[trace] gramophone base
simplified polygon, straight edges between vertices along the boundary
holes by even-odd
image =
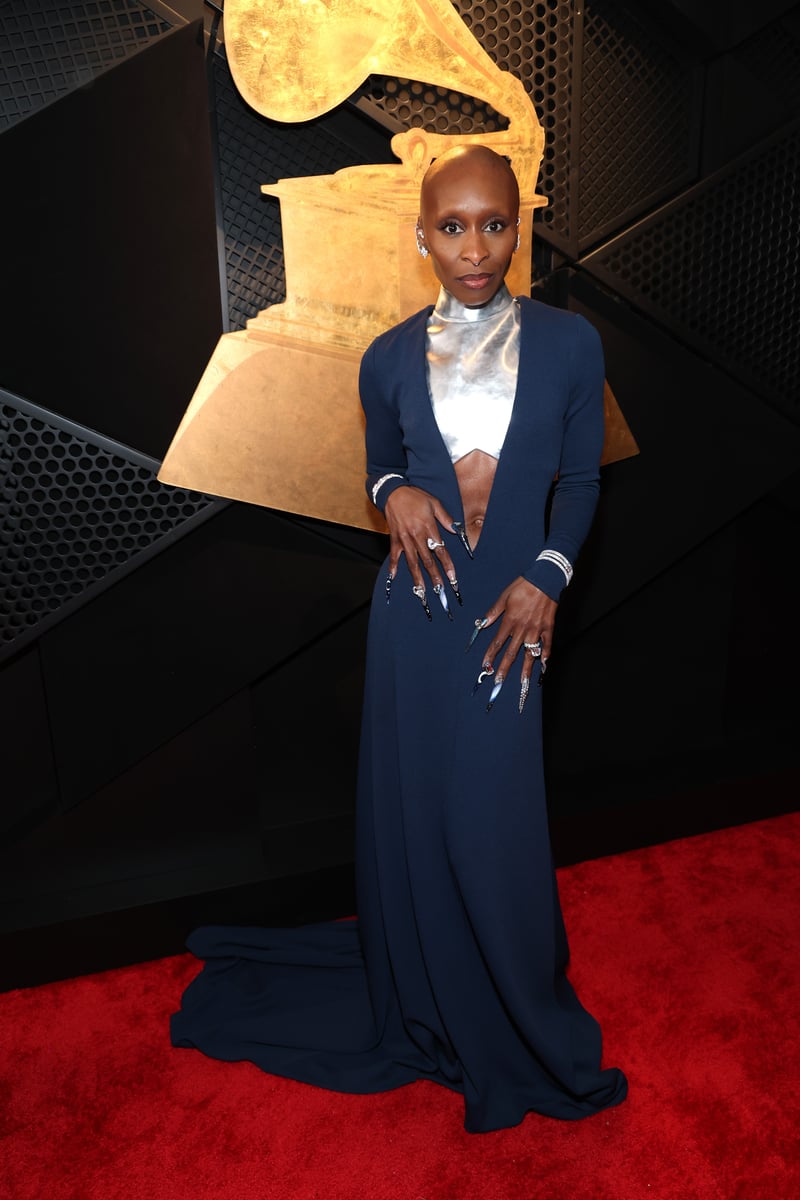
[[[365,529],[385,531],[383,519],[369,502],[365,492],[364,421],[357,394],[360,352],[296,341],[284,335],[260,330],[256,336],[247,331],[222,335],[161,466],[157,479],[164,483]]]

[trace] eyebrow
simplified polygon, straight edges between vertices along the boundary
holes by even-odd
[[[509,213],[496,210],[489,210],[484,214],[479,214],[478,219],[484,222],[495,220],[509,220]],[[452,221],[456,221],[463,222],[464,218],[462,214],[451,211],[449,214],[445,214],[437,218],[437,223]]]

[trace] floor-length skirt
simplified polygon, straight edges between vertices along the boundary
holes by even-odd
[[[596,1020],[582,1007],[567,977],[568,949],[549,844],[542,761],[539,663],[524,710],[519,713],[519,661],[489,712],[490,677],[475,690],[488,630],[466,651],[475,622],[496,598],[504,578],[502,558],[480,543],[472,561],[455,538],[447,542],[457,566],[463,608],[450,592],[451,621],[431,592],[429,622],[402,561],[387,605],[383,570],[376,583],[370,625],[356,819],[357,919],[288,929],[206,927],[193,933],[188,946],[205,963],[172,1019],[172,1042],[229,1061],[248,1060],[273,1073],[344,1092],[371,1093],[427,1078],[464,1093],[466,1129],[476,1133],[516,1125],[529,1110],[564,1119],[581,1118],[622,1101],[627,1084],[619,1069],[601,1067],[601,1034]]]

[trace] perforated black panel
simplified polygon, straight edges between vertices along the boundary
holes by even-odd
[[[663,32],[657,34],[618,0],[590,0],[584,12],[579,164],[580,196],[577,236],[581,248],[625,222],[629,216],[643,210],[652,199],[664,197],[691,179],[696,168],[695,63],[671,47]]]
[[[106,439],[93,439],[83,430],[0,390],[0,658],[19,647],[75,601],[82,601],[158,548],[179,526],[184,533],[187,523],[209,515],[223,503],[198,493],[161,485],[156,479],[157,463]]]
[[[800,6],[796,11],[794,23],[788,20],[775,22],[760,30],[737,48],[733,54],[759,82],[770,89],[770,93],[784,102],[790,111],[796,114],[800,111]]]
[[[402,78],[375,75],[370,77],[354,95],[354,99],[365,97],[393,118],[402,128],[423,128],[444,134],[457,132],[467,134],[492,131],[507,128],[508,121],[487,103],[457,92]]]
[[[170,25],[136,0],[86,0],[72,3],[55,0],[7,0],[0,7],[0,130],[5,129],[58,97],[87,83],[98,73],[157,39],[170,29]]]
[[[248,319],[264,308],[285,298],[285,283],[279,205],[273,200],[267,200],[260,191],[261,185],[275,178],[277,163],[269,161],[271,142],[264,120],[244,103],[234,86],[224,57],[215,54],[213,65],[217,130],[218,164],[224,234],[229,321],[231,329],[243,329]],[[287,174],[302,173],[295,163],[295,170],[288,169]],[[288,152],[285,157],[287,168],[292,166]],[[282,137],[276,126],[276,138]]]
[[[585,267],[624,296],[788,413],[796,415],[800,394],[800,236],[800,128],[796,123],[789,131],[698,187],[584,260]]]

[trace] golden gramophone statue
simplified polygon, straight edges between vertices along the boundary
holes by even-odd
[[[364,427],[357,386],[359,358],[376,335],[435,299],[439,282],[416,252],[414,232],[421,179],[431,160],[451,145],[477,140],[508,156],[519,181],[521,197],[521,248],[509,269],[508,284],[513,294],[529,294],[533,210],[548,201],[534,192],[545,140],[534,108],[520,80],[493,63],[446,0],[227,0],[224,12],[226,53],[234,82],[246,102],[263,115],[288,124],[313,119],[344,101],[371,74],[392,75],[441,85],[487,101],[509,120],[505,132],[450,136],[414,129],[391,138],[398,165],[353,166],[330,175],[284,179],[261,190],[280,199],[287,287],[287,300],[263,310],[240,332],[222,334],[158,473],[161,482],[363,528],[384,529],[382,516],[368,503],[364,489]],[[636,446],[610,393],[606,388],[606,462],[636,453]]]

